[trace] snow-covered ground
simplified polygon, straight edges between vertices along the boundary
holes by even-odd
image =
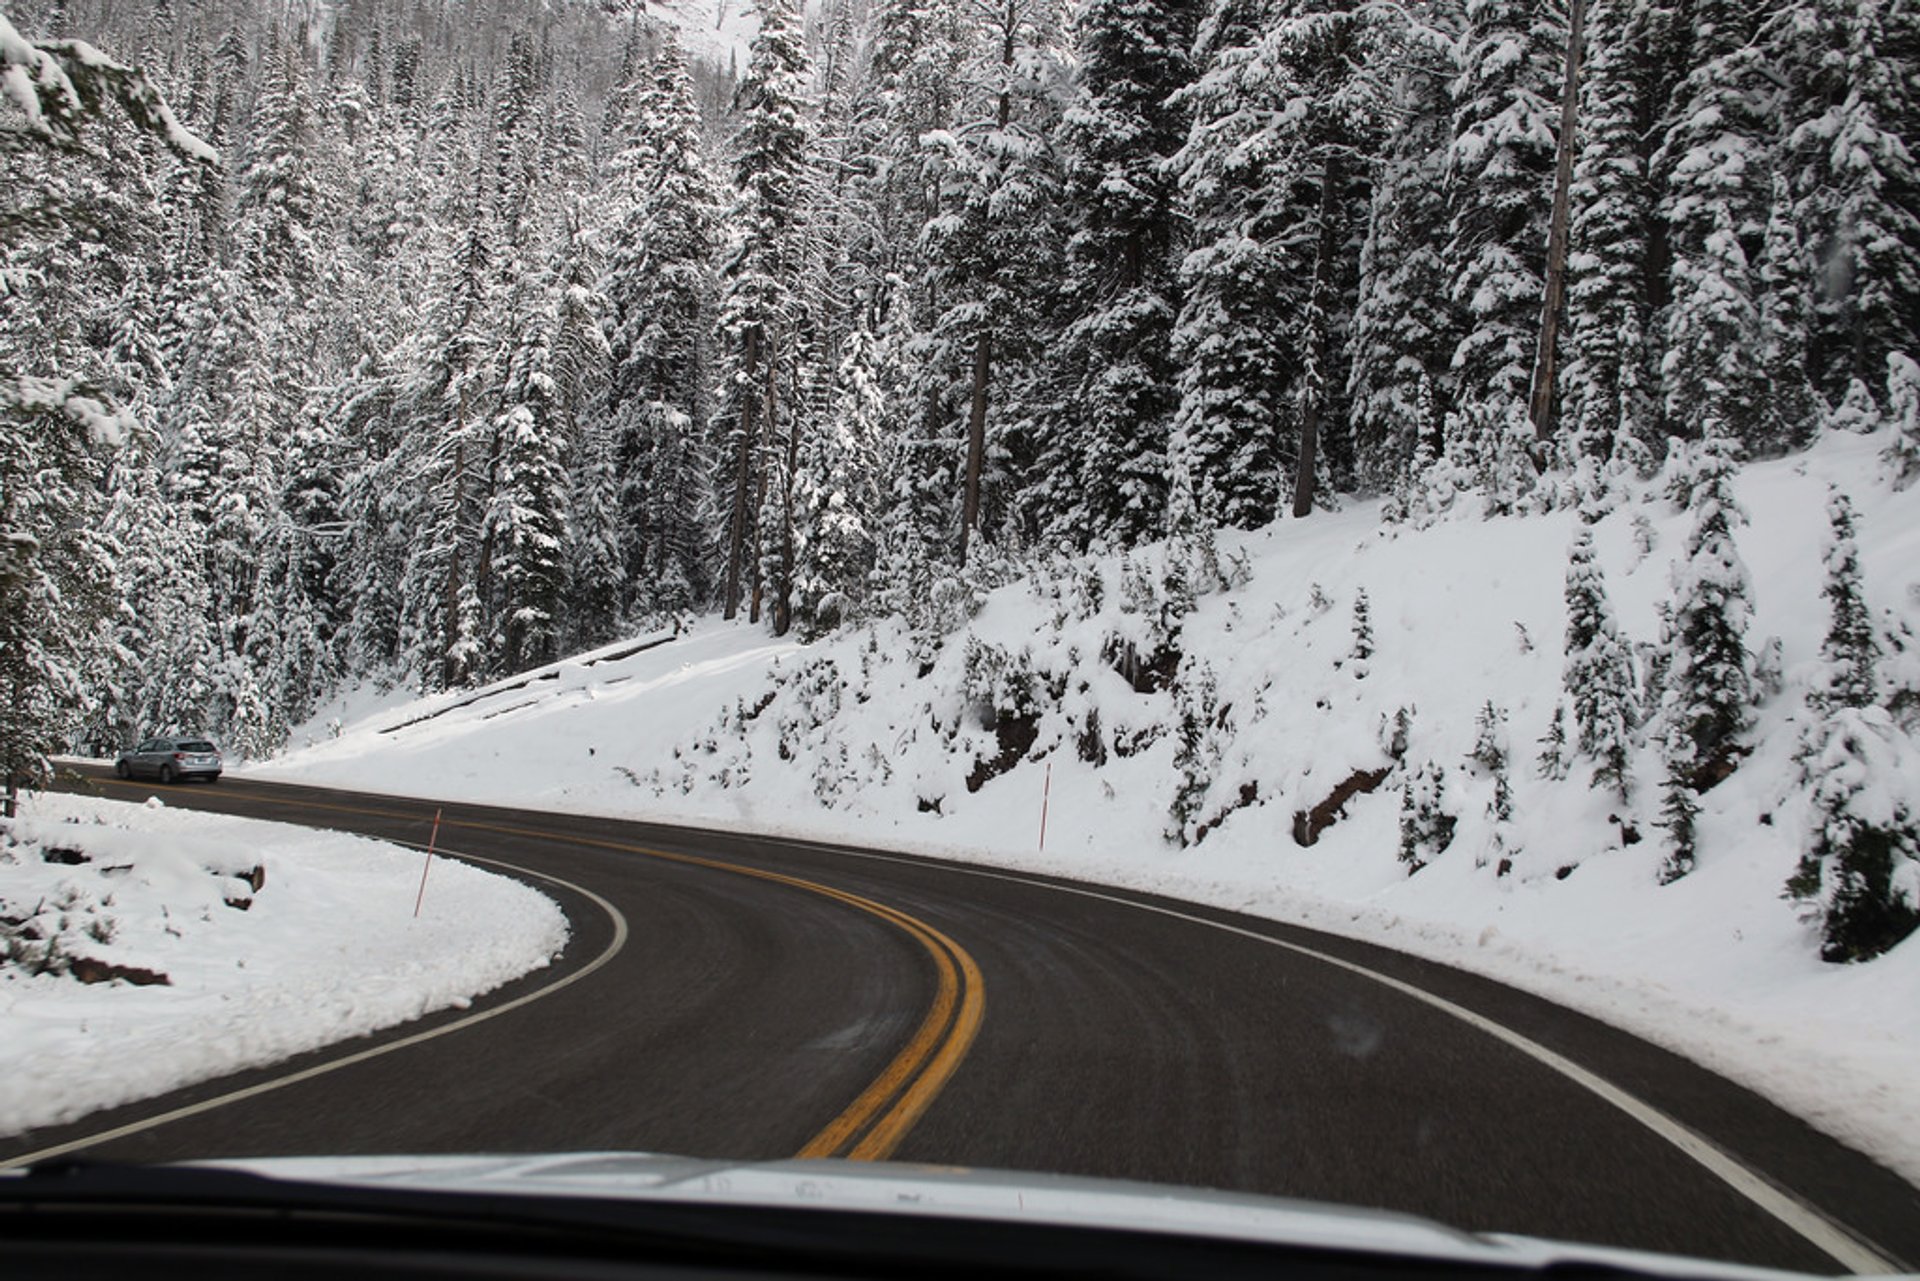
[[[91,1112],[361,1035],[455,1005],[549,963],[567,941],[566,920],[553,900],[511,879],[445,859],[434,860],[416,920],[424,856],[398,846],[271,823],[62,795],[28,800],[19,818],[0,830],[0,911],[11,927],[0,941],[0,1135],[69,1121]]]
[[[619,660],[561,665],[552,679],[420,719],[439,705],[340,706],[340,734],[253,770],[262,777],[831,837],[1153,890],[1385,943],[1526,987],[1673,1048],[1757,1090],[1920,1182],[1920,938],[1864,966],[1823,965],[1814,931],[1782,895],[1808,821],[1793,759],[1806,684],[1828,621],[1821,590],[1829,480],[1855,500],[1868,598],[1889,627],[1920,623],[1920,488],[1893,494],[1876,465],[1881,439],[1834,435],[1805,456],[1746,468],[1736,488],[1753,521],[1736,535],[1755,585],[1751,648],[1778,637],[1785,685],[1759,708],[1752,757],[1702,800],[1698,870],[1662,887],[1656,752],[1640,749],[1631,807],[1590,786],[1585,762],[1564,783],[1538,778],[1532,763],[1560,696],[1566,559],[1574,516],[1444,519],[1426,530],[1383,529],[1371,504],[1221,542],[1241,585],[1202,597],[1177,634],[1182,690],[1137,691],[1109,662],[1119,640],[1150,650],[1155,602],[1126,580],[1158,578],[1162,551],[1058,566],[994,593],[967,627],[927,653],[892,626],[803,647],[720,622]],[[1649,645],[1690,522],[1651,489],[1595,527],[1599,561],[1627,639]],[[1445,853],[1413,876],[1397,856],[1401,799],[1409,773],[1428,762],[1444,766],[1458,830]],[[1512,765],[1514,820],[1498,833],[1486,813],[1493,783],[1467,762],[1486,703],[1501,711]],[[1197,845],[1167,840],[1184,712],[1207,787],[1187,831],[1210,825]],[[1391,769],[1376,792],[1359,794],[1311,847],[1294,840],[1295,819],[1357,771]],[[1353,606],[1365,589],[1375,653],[1354,661]],[[1025,713],[1031,743],[986,728],[994,704]],[[1411,713],[1402,763],[1386,750],[1400,709]],[[1204,663],[1218,694],[1196,696]]]

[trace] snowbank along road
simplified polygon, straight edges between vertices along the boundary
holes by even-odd
[[[1741,1088],[1606,1026],[1491,982],[1365,944],[1150,896],[878,852],[548,813],[448,805],[439,831],[442,850],[528,877],[566,907],[574,936],[563,960],[459,1012],[0,1143],[0,1164],[69,1155],[137,1161],[279,1155],[637,1150],[740,1159],[816,1156],[909,1160],[1150,1180],[1388,1208],[1471,1228],[1647,1248],[1818,1271],[1905,1271],[1920,1259],[1920,1191]],[[430,801],[231,781],[216,788],[166,789],[166,802],[424,843],[438,805]],[[100,775],[78,785],[139,801],[155,791]]]

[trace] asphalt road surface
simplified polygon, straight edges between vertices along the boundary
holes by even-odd
[[[1388,1208],[1468,1228],[1634,1247],[1813,1271],[1920,1270],[1920,1190],[1744,1090],[1669,1053],[1547,1002],[1433,963],[1324,934],[1146,895],[833,846],[537,812],[447,804],[438,840],[444,850],[509,866],[563,904],[574,933],[561,961],[455,1012],[53,1128],[0,1138],[0,1165],[58,1151],[130,1161],[281,1155],[639,1150],[731,1159],[842,1156],[1116,1177]],[[424,843],[437,803],[230,779],[164,790],[167,803]],[[98,774],[72,786],[134,801],[158,790]]]

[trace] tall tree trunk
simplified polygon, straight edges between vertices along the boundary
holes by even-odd
[[[452,502],[448,534],[450,544],[443,589],[443,646],[442,671],[443,687],[457,688],[464,680],[463,662],[456,658],[460,639],[461,555],[461,519],[467,504],[464,391],[461,410],[456,419],[456,437],[452,473]]]
[[[1558,333],[1564,305],[1571,175],[1576,138],[1580,63],[1584,24],[1584,0],[1569,0],[1569,19],[1553,201],[1551,211],[1543,309],[1528,412],[1537,444],[1531,455],[1537,469],[1544,471],[1549,461],[1549,445],[1555,434],[1553,415]]]
[[[758,623],[761,618],[766,587],[763,560],[763,545],[768,533],[764,516],[772,462],[775,458],[776,432],[778,428],[778,396],[777,387],[778,365],[771,339],[766,342],[767,351],[761,365],[764,375],[764,401],[762,405],[759,448],[761,457],[753,500],[754,519],[750,545],[750,599],[749,622]]]
[[[785,636],[792,626],[792,588],[796,555],[794,532],[793,492],[798,458],[801,416],[797,411],[803,400],[796,367],[794,374],[796,385],[791,389],[794,411],[786,436],[785,465],[781,479],[781,535],[779,572],[773,622],[775,636]],[[769,393],[773,390],[770,378]]]
[[[966,461],[964,475],[962,520],[959,538],[959,562],[966,564],[971,536],[978,523],[984,455],[984,442],[989,378],[991,370],[991,332],[984,328],[977,337],[972,366]]]
[[[1327,302],[1333,288],[1333,276],[1339,245],[1338,213],[1340,205],[1338,191],[1344,180],[1339,152],[1329,151],[1322,170],[1319,209],[1319,236],[1307,311],[1307,365],[1303,378],[1305,394],[1295,472],[1292,516],[1302,519],[1313,511],[1318,444],[1327,380],[1329,310]]]
[[[723,618],[730,621],[737,616],[740,600],[742,562],[745,549],[749,499],[753,490],[752,484],[758,432],[758,398],[750,393],[743,399],[739,428],[739,448],[735,460],[734,491],[728,538],[728,552],[723,593],[724,599]],[[761,334],[756,325],[747,331],[744,361],[745,382],[751,388],[759,365]]]

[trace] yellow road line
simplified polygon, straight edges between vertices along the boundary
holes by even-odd
[[[906,912],[845,890],[779,872],[694,855],[674,853],[613,840],[448,817],[445,827],[561,842],[633,854],[766,880],[826,897],[873,915],[913,937],[935,961],[938,983],[935,999],[912,1038],[851,1104],[798,1151],[797,1158],[845,1157],[856,1160],[888,1159],[951,1079],[970,1049],[984,1016],[984,980],[972,956],[949,936]],[[408,811],[383,810],[257,794],[251,799],[361,816],[403,820],[425,817]],[[89,781],[129,787],[143,786],[133,781],[110,778]]]

